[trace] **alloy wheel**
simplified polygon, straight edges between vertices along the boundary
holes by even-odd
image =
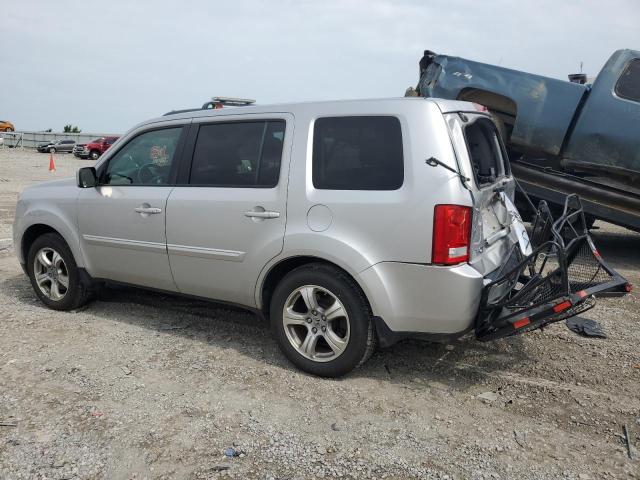
[[[68,291],[69,283],[69,276],[66,264],[60,254],[52,248],[42,248],[37,253],[34,260],[34,278],[41,292],[49,299],[55,301],[59,301],[63,299]]]
[[[348,345],[350,333],[350,323],[346,309],[338,297],[325,288],[315,285],[305,285],[298,288],[291,293],[285,302],[282,315],[283,324],[287,339],[299,354],[311,360],[318,362],[325,362],[334,360],[344,352]]]

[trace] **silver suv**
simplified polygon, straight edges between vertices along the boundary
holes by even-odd
[[[406,336],[424,334],[432,338],[456,337],[472,329],[480,312],[483,288],[515,249],[527,255],[532,249],[513,204],[514,184],[495,125],[482,107],[471,103],[417,98],[405,98],[244,107],[179,113],[143,122],[118,140],[95,166],[80,169],[76,178],[50,182],[25,189],[19,198],[14,226],[16,251],[38,297],[50,308],[68,311],[89,301],[99,279],[243,305],[270,318],[275,336],[286,357],[304,371],[323,376],[343,375],[369,358],[378,343],[384,346]]]

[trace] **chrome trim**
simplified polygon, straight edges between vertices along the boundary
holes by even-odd
[[[162,209],[161,208],[153,207],[138,207],[134,208],[135,213],[148,214],[157,214],[162,213]]]
[[[239,262],[243,261],[247,252],[201,247],[196,247],[172,244],[168,244],[167,249],[170,254],[208,259],[224,260],[229,261]]]
[[[250,218],[267,219],[272,219],[280,217],[280,213],[275,211],[248,211],[244,213],[245,216]]]
[[[142,251],[153,251],[155,252],[166,251],[166,244],[164,243],[143,241],[100,236],[88,235],[83,235],[83,239],[89,244],[117,248],[125,248]]]

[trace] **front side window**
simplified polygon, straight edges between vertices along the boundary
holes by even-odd
[[[394,116],[354,116],[352,117],[329,117],[317,119],[314,126],[313,155],[313,184],[316,189],[351,190],[396,190],[402,186],[404,177],[402,136],[400,121]]]
[[[285,128],[285,122],[281,120],[208,124],[200,126],[195,146],[189,184],[227,187],[273,187],[277,185],[279,176]]]
[[[111,158],[104,174],[102,183],[110,185],[165,185],[169,183],[171,168],[174,160],[175,152],[182,129],[182,127],[150,131],[139,135],[130,141]]]
[[[616,95],[622,98],[638,102],[640,102],[640,59],[632,59],[629,63],[617,82],[615,88]]]

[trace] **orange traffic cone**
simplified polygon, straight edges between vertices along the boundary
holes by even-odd
[[[55,163],[52,152],[50,155],[49,164],[49,171],[52,172],[56,170]]]

